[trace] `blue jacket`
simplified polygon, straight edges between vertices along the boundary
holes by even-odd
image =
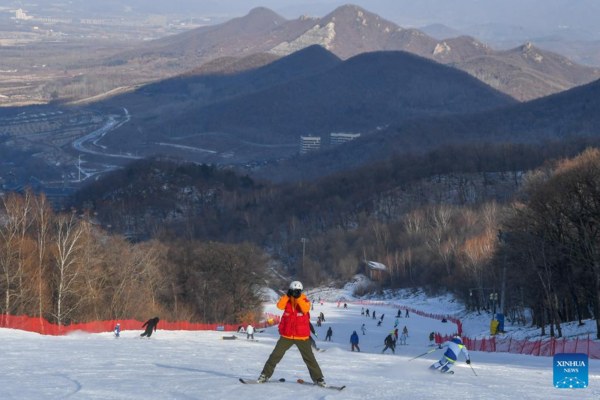
[[[359,343],[359,335],[358,337],[357,333],[353,333],[351,336],[350,340],[351,344],[355,344],[355,345]]]
[[[468,351],[466,347],[460,338],[454,338],[446,342],[441,345],[442,348],[449,348],[444,355],[447,360],[454,362],[458,359],[458,357],[461,352],[465,355],[466,359],[470,359]]]

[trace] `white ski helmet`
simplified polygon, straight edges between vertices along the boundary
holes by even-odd
[[[293,281],[288,288],[293,290],[298,289],[302,291],[303,290],[303,286],[301,282],[297,281]]]

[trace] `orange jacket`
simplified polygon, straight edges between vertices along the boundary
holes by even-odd
[[[280,335],[286,338],[296,340],[308,340],[310,336],[310,316],[309,312],[311,308],[311,304],[306,295],[302,294],[300,298],[296,299],[285,295],[280,299],[277,306],[280,309],[285,311],[280,322],[279,327]]]

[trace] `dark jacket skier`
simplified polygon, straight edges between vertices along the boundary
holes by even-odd
[[[354,352],[355,347],[360,353],[360,349],[358,345],[359,343],[359,337],[356,331],[354,331],[350,339],[351,347],[351,351]]]
[[[146,328],[144,333],[139,336],[143,337],[147,337],[150,338],[154,330],[154,332],[155,332],[157,328],[157,324],[159,323],[159,319],[160,318],[156,317],[152,319],[150,319],[143,324],[142,328],[146,327]]]
[[[395,342],[393,339],[391,334],[389,334],[385,339],[384,341],[385,347],[382,351],[382,354],[386,353],[385,352],[388,348],[392,350],[393,354],[395,354]]]
[[[331,341],[332,335],[332,329],[330,326],[327,332],[325,340],[327,341],[327,340]]]

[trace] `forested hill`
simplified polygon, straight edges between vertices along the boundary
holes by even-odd
[[[250,241],[268,249],[292,267],[298,259],[298,241],[302,236],[348,235],[349,245],[356,233],[369,226],[371,218],[378,218],[386,224],[393,224],[405,214],[426,204],[445,202],[458,205],[478,204],[491,199],[502,202],[507,201],[519,188],[523,172],[540,166],[547,160],[574,155],[591,145],[598,145],[598,139],[548,142],[542,145],[482,144],[467,146],[448,146],[424,155],[403,155],[378,163],[311,182],[277,185],[258,182],[248,177],[214,167],[158,158],[134,162],[124,170],[112,172],[78,192],[75,199],[78,206],[93,209],[103,224],[110,224],[114,231],[149,237],[165,238],[175,236],[230,242]],[[338,274],[339,255],[330,256],[323,241],[323,251],[314,257],[333,277]]]
[[[255,176],[260,179],[269,179],[274,181],[311,179],[362,166],[377,160],[386,160],[397,154],[406,154],[413,153],[422,154],[450,143],[461,144],[480,142],[495,142],[538,143],[548,140],[554,140],[571,136],[600,136],[600,80],[552,96],[503,108],[469,115],[440,117],[409,121],[393,125],[373,135],[366,135],[350,143],[292,159],[275,166],[258,171]]]

